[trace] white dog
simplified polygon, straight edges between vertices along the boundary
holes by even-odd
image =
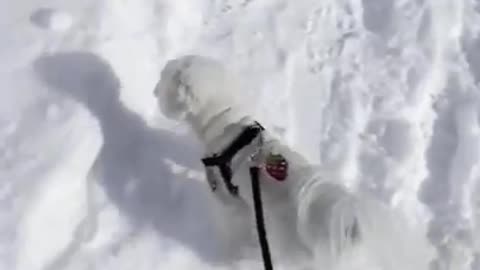
[[[360,211],[366,203],[355,196],[339,183],[327,178],[327,174],[312,164],[276,137],[267,128],[232,156],[231,165],[232,173],[231,186],[226,183],[224,177],[217,166],[206,167],[207,179],[224,210],[219,218],[224,221],[226,231],[233,230],[251,230],[253,226],[253,208],[251,182],[249,171],[250,166],[259,166],[263,205],[266,217],[265,222],[274,260],[293,255],[308,256],[322,252],[330,255],[340,255],[363,240],[365,232]],[[188,123],[205,146],[205,158],[220,154],[226,149],[249,127],[259,127],[251,113],[232,95],[238,93],[238,85],[232,75],[223,65],[209,58],[197,56],[186,56],[169,62],[164,69],[155,90],[161,110],[167,117],[184,120]],[[241,234],[234,234],[239,236],[235,240],[244,240],[245,236]]]

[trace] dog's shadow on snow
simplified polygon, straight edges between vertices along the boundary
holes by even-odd
[[[99,173],[98,181],[110,199],[128,217],[132,224],[140,229],[152,226],[161,235],[179,242],[204,259],[219,263],[222,257],[214,241],[209,206],[209,191],[207,186],[198,181],[188,180],[172,172],[171,168],[164,163],[164,157],[190,168],[199,168],[200,147],[190,138],[183,138],[170,132],[157,130],[147,126],[141,117],[123,106],[119,99],[120,82],[109,65],[95,54],[84,52],[69,52],[39,57],[34,64],[35,70],[46,83],[85,105],[98,120],[101,127],[104,143],[95,165]]]

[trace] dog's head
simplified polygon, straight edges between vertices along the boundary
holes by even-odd
[[[166,65],[161,74],[161,78],[156,87],[154,92],[157,97],[161,110],[167,117],[178,120],[184,120],[188,115],[193,116],[207,117],[230,106],[234,101],[231,95],[234,85],[233,80],[229,73],[221,63],[210,58],[190,55],[169,61]]]

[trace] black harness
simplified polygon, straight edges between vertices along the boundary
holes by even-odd
[[[231,195],[236,196],[238,195],[238,187],[234,185],[231,180],[233,175],[231,167],[231,162],[234,156],[241,150],[252,142],[264,129],[257,121],[255,123],[246,127],[242,132],[227,148],[223,150],[221,154],[215,154],[210,157],[203,158],[202,161],[205,167],[217,166],[219,169],[225,185]],[[216,191],[216,185],[212,185],[212,189]]]
[[[245,147],[252,143],[254,139],[261,135],[264,129],[258,122],[254,122],[254,123],[246,127],[238,137],[225,149],[219,154],[215,154],[210,157],[203,158],[202,161],[205,167],[218,167],[226,187],[232,196],[238,196],[238,187],[232,183],[232,178],[233,174],[231,166],[231,161],[236,154]],[[273,269],[265,226],[259,178],[259,173],[260,169],[256,163],[255,165],[251,166],[249,171],[252,182],[252,190],[257,229],[265,270],[273,270]],[[210,183],[213,190],[215,191],[217,187],[215,183]]]

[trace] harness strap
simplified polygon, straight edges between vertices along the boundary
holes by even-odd
[[[243,132],[219,155],[215,154],[211,157],[203,158],[202,161],[205,167],[217,166],[224,181],[225,185],[232,196],[238,196],[238,187],[231,182],[233,174],[231,167],[231,160],[239,151],[251,143],[264,129],[257,121],[254,124],[247,126]],[[265,225],[259,178],[259,170],[258,163],[254,166],[250,167],[250,174],[252,187],[252,191],[256,222],[257,232],[265,270],[273,270],[273,266],[271,258]],[[214,191],[216,188],[216,183],[211,183]]]
[[[219,169],[224,182],[226,187],[232,196],[238,196],[238,187],[233,184],[231,180],[233,175],[231,167],[231,161],[234,156],[242,149],[251,143],[264,129],[257,121],[255,123],[246,127],[242,132],[227,148],[223,150],[221,154],[215,154],[210,157],[203,158],[202,161],[205,167],[217,166]]]

